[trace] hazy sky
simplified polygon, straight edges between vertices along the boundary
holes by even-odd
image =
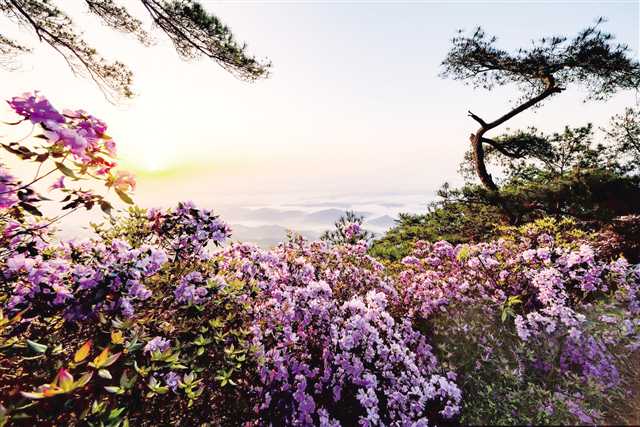
[[[273,61],[271,78],[251,84],[240,82],[211,61],[182,62],[159,32],[157,45],[146,49],[131,39],[101,27],[81,9],[82,1],[61,1],[105,57],[123,60],[134,72],[137,97],[125,105],[111,106],[90,82],[74,77],[54,51],[43,47],[22,58],[22,71],[0,74],[0,94],[4,99],[23,91],[39,89],[58,107],[84,108],[109,122],[111,134],[119,144],[121,161],[137,171],[139,182],[138,199],[147,204],[187,197],[207,205],[215,205],[215,198],[238,194],[250,197],[268,194],[430,193],[446,180],[457,182],[456,169],[476,124],[465,115],[468,109],[489,120],[505,112],[514,93],[512,88],[486,92],[438,77],[440,64],[458,27],[470,30],[479,25],[499,37],[499,47],[510,48],[526,45],[530,39],[553,34],[573,35],[600,15],[610,19],[605,27],[638,53],[639,37],[639,5],[637,1],[617,2],[338,2],[202,1],[232,28],[238,39],[248,42],[250,52]],[[607,103],[582,105],[580,92],[572,89],[551,101],[537,113],[527,112],[511,123],[512,127],[532,125],[552,131],[568,123],[577,125],[591,121],[603,125],[607,117],[638,101],[634,93],[624,94]]]

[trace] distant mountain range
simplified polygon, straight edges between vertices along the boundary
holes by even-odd
[[[247,208],[223,209],[220,212],[225,220],[232,222],[237,222],[248,221],[266,223],[275,223],[280,225],[291,224],[291,223],[298,224],[310,223],[319,225],[332,224],[337,220],[345,213],[344,209],[329,208],[311,212],[307,212],[299,210],[284,210],[272,208],[259,208],[253,209]],[[372,214],[368,212],[355,212],[366,217]]]
[[[324,230],[331,229],[334,222],[342,216],[346,211],[334,208],[321,210],[309,213],[295,210],[280,210],[271,208],[248,209],[244,208],[239,212],[222,214],[224,219],[231,219],[232,241],[238,241],[251,242],[263,247],[271,247],[284,240],[289,230],[296,232],[310,240],[317,240]],[[366,217],[364,227],[378,235],[383,233],[394,225],[395,221],[390,215],[384,215],[367,219],[368,212],[356,212]]]
[[[364,226],[371,226],[384,229],[385,231],[395,225],[395,219],[388,215],[385,215],[370,219],[366,219]]]
[[[231,241],[251,242],[266,248],[274,246],[285,240],[289,229],[279,225],[247,226],[237,224],[231,225],[232,231]],[[319,239],[321,233],[308,230],[292,230],[310,240],[315,240]]]

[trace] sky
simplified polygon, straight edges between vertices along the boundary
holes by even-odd
[[[468,109],[489,120],[507,112],[516,93],[511,86],[488,92],[474,89],[459,82],[437,77],[456,29],[472,30],[479,25],[498,37],[498,47],[512,49],[529,44],[531,39],[558,34],[573,35],[602,15],[609,19],[604,28],[612,32],[637,55],[640,38],[639,1],[568,2],[548,1],[441,2],[245,1],[202,1],[205,7],[229,25],[239,40],[246,41],[250,53],[273,62],[270,78],[252,83],[241,82],[208,59],[184,63],[159,31],[155,47],[143,48],[133,39],[101,26],[81,8],[83,2],[65,0],[59,2],[105,57],[125,62],[134,72],[136,97],[122,105],[110,105],[92,83],[72,75],[61,58],[23,32],[15,33],[0,20],[1,29],[32,43],[35,52],[20,58],[20,71],[0,72],[0,95],[5,99],[24,91],[38,89],[60,108],[83,108],[108,122],[110,135],[118,142],[121,164],[138,174],[137,202],[145,206],[166,205],[177,199],[190,199],[209,208],[238,199],[244,205],[266,205],[312,198],[408,195],[429,198],[443,182],[461,183],[456,171],[476,124],[465,115]],[[583,93],[572,87],[536,112],[526,112],[509,123],[512,128],[534,125],[548,131],[591,122],[603,126],[610,116],[639,101],[636,93],[624,93],[605,103],[582,103]],[[132,1],[131,12],[145,13]],[[10,114],[2,105],[0,115]]]

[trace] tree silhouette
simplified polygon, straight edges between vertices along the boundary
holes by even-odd
[[[611,118],[610,128],[604,130],[609,141],[613,145],[616,155],[623,161],[628,161],[625,165],[627,170],[640,169],[640,109],[636,108],[627,108],[624,112]]]
[[[354,244],[360,241],[370,242],[373,238],[374,234],[363,228],[364,216],[360,215],[353,211],[347,210],[338,220],[334,222],[334,229],[325,231],[321,236],[320,239],[334,245]]]
[[[246,45],[236,41],[230,29],[215,16],[209,13],[197,2],[190,0],[137,0],[144,6],[154,25],[170,39],[179,55],[186,60],[202,57],[210,58],[225,69],[241,79],[250,81],[267,76],[270,65],[269,61],[261,61],[246,53]],[[91,78],[110,100],[132,96],[132,73],[122,62],[107,62],[91,45],[83,39],[82,34],[75,26],[73,21],[58,5],[62,1],[48,0],[0,0],[0,13],[20,27],[31,29],[40,41],[47,44],[62,56],[75,74]],[[89,12],[99,18],[103,24],[115,30],[135,36],[139,42],[149,46],[152,40],[139,19],[130,14],[128,10],[113,0],[84,0]],[[11,67],[12,59],[21,52],[28,52],[29,48],[0,34],[0,66]]]
[[[485,147],[491,147],[502,155],[512,159],[517,159],[528,155],[529,151],[540,149],[539,141],[513,138],[500,140],[486,138],[485,134],[526,110],[538,105],[546,99],[565,90],[570,84],[580,85],[588,90],[588,100],[604,100],[620,90],[637,89],[640,85],[640,63],[632,58],[627,45],[615,43],[612,35],[599,29],[604,20],[600,17],[594,25],[587,28],[572,39],[562,36],[554,36],[534,42],[530,48],[522,48],[513,53],[499,49],[495,46],[497,39],[488,35],[479,27],[470,37],[461,33],[451,41],[453,45],[442,64],[443,68],[442,76],[462,81],[473,86],[488,89],[512,83],[517,85],[522,97],[517,106],[493,121],[487,121],[470,111],[468,115],[480,125],[477,131],[469,135],[475,172],[483,186],[492,192],[499,193],[499,188],[487,170],[485,162]]]

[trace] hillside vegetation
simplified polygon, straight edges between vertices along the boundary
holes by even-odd
[[[425,215],[403,215],[392,230],[377,241],[363,226],[363,217],[351,212],[313,243],[294,235],[270,250],[241,242],[226,245],[233,231],[215,212],[178,200],[170,210],[131,206],[127,212],[114,212],[110,196],[133,206],[134,176],[117,168],[116,146],[103,121],[82,110],[58,110],[41,93],[26,93],[7,101],[15,114],[11,125],[33,129],[29,137],[16,142],[2,141],[2,148],[35,169],[28,179],[20,179],[4,165],[0,169],[0,425],[154,426],[158,425],[373,426],[584,424],[640,424],[638,361],[640,346],[640,169],[640,119],[634,108],[614,117],[609,127],[597,131],[587,124],[550,134],[529,128],[488,139],[485,135],[517,114],[561,94],[568,85],[583,85],[594,100],[608,97],[619,90],[638,89],[640,65],[596,25],[570,39],[554,37],[512,54],[499,49],[482,30],[455,38],[444,64],[445,75],[483,87],[515,83],[524,97],[516,108],[491,122],[469,113],[480,128],[469,138],[470,150],[460,169],[470,180],[461,188],[443,187],[438,200]],[[82,241],[57,239],[54,223],[79,210],[100,208],[107,218]],[[258,67],[230,40],[225,59],[235,66]],[[187,7],[184,15],[212,31],[218,22]],[[40,207],[59,202],[59,214],[45,219]],[[50,185],[46,197],[39,192],[42,184]],[[97,190],[86,190],[89,179]]]

